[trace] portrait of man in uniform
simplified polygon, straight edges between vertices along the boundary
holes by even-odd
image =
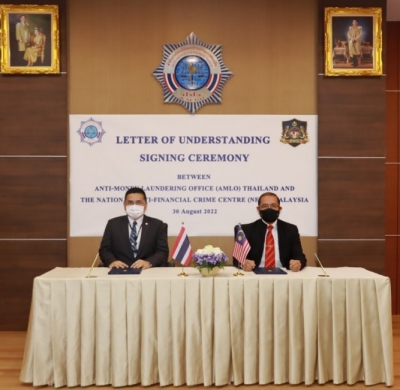
[[[381,28],[382,20],[382,8],[332,8],[325,8],[325,71],[326,75],[338,75],[359,76],[378,75],[382,74],[382,32]]]
[[[372,69],[373,65],[373,49],[374,45],[373,28],[373,17],[333,17],[332,24],[333,40],[334,44],[332,48],[332,55],[334,59],[333,68],[355,68]]]

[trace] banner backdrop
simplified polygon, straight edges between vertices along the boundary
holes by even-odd
[[[124,214],[123,201],[126,190],[135,185],[144,188],[148,198],[147,214],[162,220],[169,225],[169,236],[177,235],[183,221],[189,236],[233,236],[234,224],[251,222],[259,218],[256,209],[258,198],[263,192],[272,191],[280,197],[283,209],[280,218],[298,226],[301,236],[317,236],[317,116],[310,115],[139,115],[70,115],[70,236],[102,236],[108,219]],[[295,146],[281,142],[283,123],[292,120],[306,122],[309,142]]]

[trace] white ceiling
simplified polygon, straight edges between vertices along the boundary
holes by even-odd
[[[400,21],[400,0],[387,0],[387,21]]]

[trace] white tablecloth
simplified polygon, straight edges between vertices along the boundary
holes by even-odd
[[[298,273],[262,276],[246,273],[244,277],[233,277],[234,268],[227,267],[215,278],[202,278],[196,269],[186,268],[187,278],[178,277],[181,268],[155,268],[144,271],[141,275],[121,276],[107,276],[108,268],[95,268],[92,274],[98,277],[87,280],[88,268],[57,268],[35,279],[29,326],[20,381],[38,386],[54,383],[55,387],[101,385],[125,386],[140,383],[145,386],[157,383],[161,385],[211,385],[269,383],[311,384],[316,380],[321,384],[331,380],[336,384],[363,381],[368,385],[384,382],[388,386],[393,385],[393,364],[390,279],[360,268],[345,268],[327,269],[330,278],[320,278],[321,269],[309,267]]]

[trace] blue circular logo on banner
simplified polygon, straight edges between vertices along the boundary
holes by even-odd
[[[77,133],[79,134],[81,141],[88,144],[92,146],[96,143],[102,143],[102,138],[105,133],[104,129],[102,127],[102,123],[94,120],[95,119],[91,118],[86,121],[81,121],[81,125]]]
[[[96,127],[92,125],[90,125],[85,128],[84,132],[87,138],[92,139],[98,136],[98,131]]]

